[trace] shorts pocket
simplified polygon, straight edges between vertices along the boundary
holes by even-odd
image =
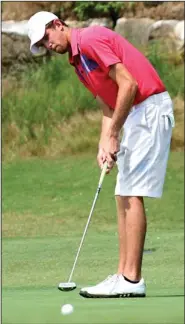
[[[139,106],[131,112],[127,118],[126,123],[125,121],[125,126],[130,129],[133,128],[138,127],[142,127],[149,128],[148,125],[146,110],[147,108],[144,104],[143,106]]]
[[[146,126],[151,134],[152,130],[152,129],[156,122],[157,114],[157,112],[156,105],[152,104],[145,106],[145,120]]]
[[[174,115],[173,113],[169,113],[167,114],[162,114],[161,117],[162,118],[164,119],[164,126],[165,130],[167,130],[171,127],[169,126],[173,127],[171,128],[175,127],[175,120]]]

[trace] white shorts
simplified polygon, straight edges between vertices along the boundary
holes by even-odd
[[[172,129],[174,126],[173,103],[167,91],[162,93],[151,96],[141,103],[132,108],[123,127],[123,137],[120,146],[120,150],[117,155],[117,162],[118,170],[117,181],[115,191],[115,195],[126,196],[145,196],[158,198],[162,196],[164,182],[171,141]]]

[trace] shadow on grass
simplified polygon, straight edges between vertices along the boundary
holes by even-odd
[[[147,295],[146,298],[158,298],[163,297],[161,298],[167,297],[171,297],[169,298],[176,297],[184,297],[185,295],[183,294],[173,294],[175,295],[171,294],[170,294],[156,295],[158,294],[154,295]]]
[[[148,254],[152,253],[156,251],[156,248],[147,248],[149,249],[144,249],[144,252],[142,253]]]

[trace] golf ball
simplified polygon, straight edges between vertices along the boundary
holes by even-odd
[[[72,313],[74,309],[72,305],[70,304],[66,304],[62,306],[61,309],[61,313],[64,315],[68,315]]]

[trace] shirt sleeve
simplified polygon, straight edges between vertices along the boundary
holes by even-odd
[[[121,60],[116,53],[116,48],[115,50],[113,39],[114,35],[112,33],[111,37],[106,35],[106,27],[105,29],[105,33],[103,29],[100,33],[91,33],[91,34],[87,40],[83,42],[82,47],[82,52],[88,56],[90,58],[96,61],[100,67],[105,73],[109,73],[110,67],[110,66],[121,62]],[[111,32],[110,30],[109,33]]]

